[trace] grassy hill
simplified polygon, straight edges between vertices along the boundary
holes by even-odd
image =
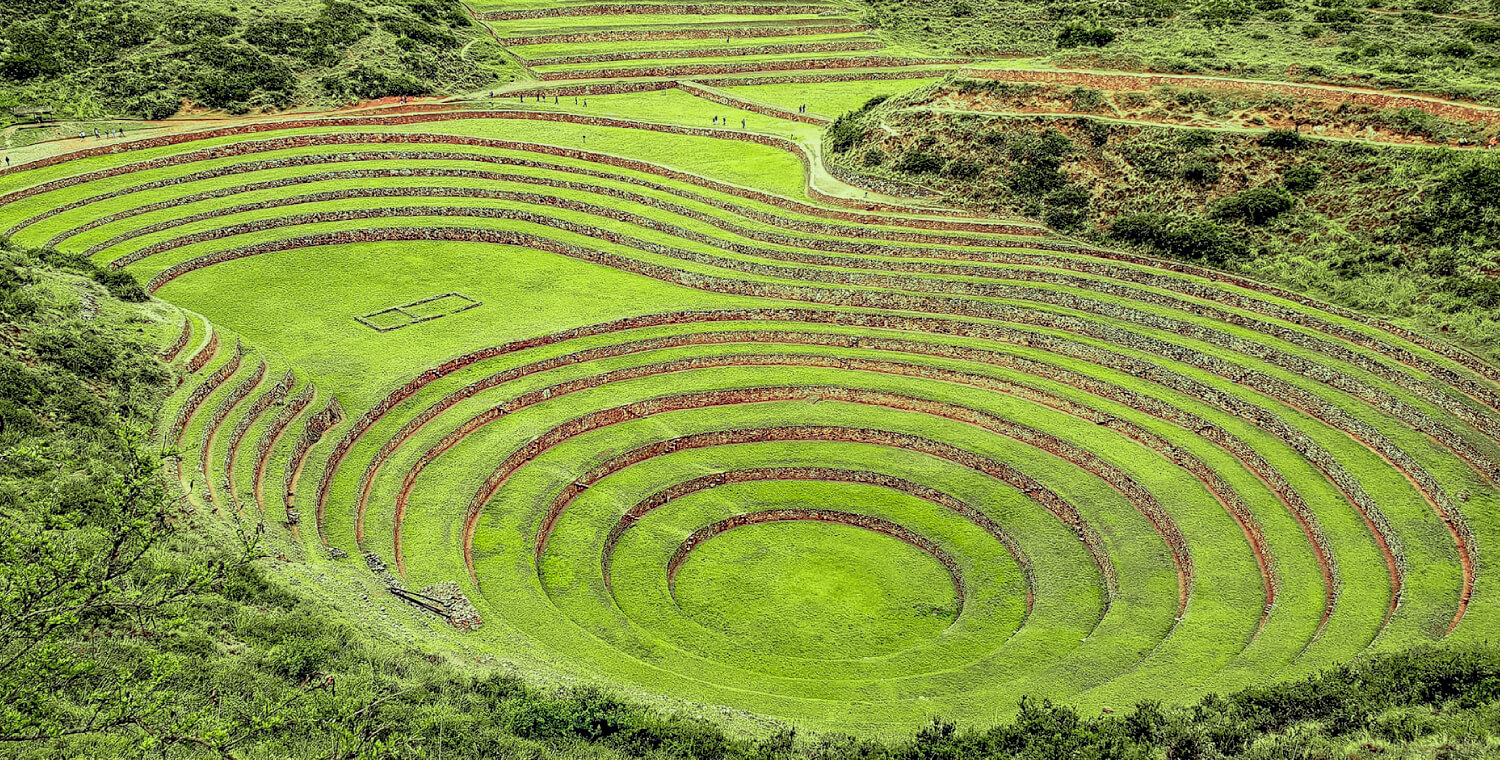
[[[110,118],[163,119],[185,107],[237,114],[312,106],[337,106],[361,99],[464,91],[494,80],[505,66],[498,49],[457,1],[439,0],[369,4],[330,0],[254,0],[186,3],[157,0],[117,2],[24,2],[0,4],[0,104],[15,109],[51,108],[66,119]]]
[[[5,380],[0,390],[0,754],[184,757],[1100,758],[1485,757],[1498,749],[1493,634],[1500,616],[1500,369],[1495,365],[1496,110],[1470,98],[1295,80],[1065,67],[1052,47],[1020,61],[969,43],[977,28],[1009,34],[994,9],[945,7],[946,38],[914,38],[859,5],[824,0],[709,3],[491,0],[470,5],[227,7],[217,27],[207,6],[148,19],[122,46],[50,45],[5,58],[13,91],[58,99],[68,57],[163,78],[142,96],[193,101],[172,120],[67,119],[11,131],[0,172]],[[1094,51],[1128,43],[1121,9],[1046,9],[1045,38]],[[5,34],[76,34],[115,11],[66,7],[50,15],[17,11]],[[1231,28],[1232,18],[1162,8],[1160,31]],[[252,85],[226,106],[200,100],[228,80]]]

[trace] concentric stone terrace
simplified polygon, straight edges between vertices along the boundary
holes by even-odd
[[[0,176],[0,225],[20,244],[54,246],[127,268],[184,313],[181,338],[162,352],[188,376],[161,427],[192,497],[230,520],[257,520],[320,572],[353,577],[478,628],[427,633],[440,645],[654,697],[728,706],[826,728],[907,728],[936,713],[974,720],[997,718],[1028,692],[1096,708],[1154,695],[1191,695],[1307,673],[1375,648],[1487,636],[1500,626],[1495,479],[1500,472],[1500,371],[1449,345],[1243,279],[1071,244],[1029,224],[962,216],[851,188],[824,174],[789,120],[761,129],[715,130],[704,116],[771,120],[676,91],[591,96],[588,111],[460,111],[276,122],[141,141],[17,167]],[[557,68],[598,64],[577,56],[537,60]],[[417,626],[427,613],[411,607],[395,625]],[[526,19],[488,16],[518,36]],[[628,41],[643,32],[592,30]],[[533,46],[550,57],[538,22]]]

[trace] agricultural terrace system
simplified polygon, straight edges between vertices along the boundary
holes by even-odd
[[[330,113],[263,115],[35,146],[0,176],[0,233],[130,271],[177,314],[162,354],[184,377],[156,431],[191,505],[233,527],[263,525],[274,569],[375,632],[558,683],[585,682],[688,710],[874,734],[914,729],[936,714],[978,723],[1003,719],[1027,693],[1097,711],[1155,697],[1178,701],[1314,672],[1372,650],[1481,639],[1499,629],[1500,370],[1445,342],[1256,282],[1176,262],[1083,246],[1036,224],[962,213],[918,187],[866,186],[824,163],[822,131],[841,112],[951,76],[1065,83],[1089,74],[1024,68],[1023,62],[923,58],[888,46],[849,9],[824,2],[684,5],[515,1],[470,6],[531,77],[448,100],[381,101]],[[1116,74],[1111,88],[1147,87],[1149,77]]]

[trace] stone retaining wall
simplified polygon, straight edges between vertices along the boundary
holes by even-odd
[[[228,443],[222,475],[223,489],[229,493],[238,510],[239,506],[235,485],[235,465],[240,447],[255,421],[271,407],[283,401],[295,383],[295,374],[289,369],[278,383],[258,397],[237,422],[231,433]]]
[[[1463,350],[1440,341],[1416,334],[1382,320],[1339,307],[1319,302],[1314,299],[1241,277],[1204,269],[1183,263],[1125,254],[1111,254],[1112,258],[1134,262],[1141,262],[1168,270],[1224,282],[1277,297],[1287,299],[1304,306],[1316,308],[1384,330],[1463,365],[1493,380],[1500,380],[1500,371],[1482,360]],[[574,151],[561,151],[558,155],[582,153]],[[78,152],[92,154],[105,148]],[[19,193],[31,193],[37,188],[30,188]],[[588,155],[571,156],[591,160]],[[172,138],[153,138],[157,140],[169,140]],[[14,198],[15,192],[5,198]],[[79,154],[68,154],[75,157]]]
[[[686,4],[620,3],[608,4],[571,5],[486,12],[478,15],[484,21],[505,21],[563,17],[625,15],[815,15],[843,10],[837,6],[813,4]]]
[[[884,44],[876,40],[851,40],[830,42],[771,44],[766,45],[617,52],[562,56],[527,60],[530,66],[543,66],[615,62],[619,61],[725,57],[759,55],[770,55],[821,52],[840,52],[881,49]]]
[[[970,63],[973,59],[959,58],[938,59],[886,56],[853,56],[803,60],[799,59],[761,62],[711,63],[653,66],[634,68],[629,67],[540,72],[538,78],[542,81],[650,77],[688,78],[695,79],[706,76],[753,73],[767,71],[787,71],[951,65]]]
[[[219,336],[210,324],[209,329],[209,338],[205,345],[190,358],[185,368],[188,374],[196,374],[217,355],[219,344]]]
[[[1058,83],[1107,90],[1146,90],[1162,86],[1280,93],[1315,100],[1354,103],[1385,109],[1413,108],[1441,117],[1469,121],[1490,121],[1500,118],[1500,109],[1417,96],[1369,90],[1277,82],[1247,81],[1207,77],[1149,74],[1101,73],[1078,71],[1003,69],[964,69],[960,73],[967,78],[1002,81]]]
[[[238,370],[243,356],[243,345],[237,344],[235,352],[231,357],[190,392],[168,432],[168,442],[172,445],[180,445],[188,425],[202,403],[221,385]]]
[[[831,121],[822,117],[758,103],[740,98],[687,81],[676,83],[680,89],[697,97],[726,106],[786,120],[817,125],[826,125]]]
[[[262,497],[262,490],[265,474],[273,449],[293,420],[310,405],[316,393],[315,385],[308,383],[294,396],[289,399],[258,440],[255,451],[254,482],[253,486],[259,510],[264,513],[264,503]]]
[[[211,447],[218,429],[237,405],[243,401],[260,383],[264,378],[267,370],[267,363],[262,359],[253,373],[234,388],[217,406],[207,422],[200,446],[199,456],[202,472],[208,482],[211,451]]]
[[[171,363],[187,346],[192,336],[192,319],[190,315],[184,314],[184,319],[182,329],[176,340],[159,354],[159,358],[164,362]]]
[[[615,41],[650,41],[696,39],[716,39],[722,37],[744,38],[859,33],[870,31],[870,26],[857,23],[793,23],[785,26],[755,26],[712,28],[639,29],[590,32],[569,32],[550,34],[510,36],[504,38],[505,45],[513,47],[547,44],[588,43]]]
[[[838,287],[856,286],[905,290],[952,296],[1029,300],[1099,315],[1218,345],[1248,356],[1257,357],[1356,396],[1375,407],[1391,410],[1491,477],[1500,477],[1500,466],[1462,436],[1395,397],[1346,374],[1258,342],[1220,330],[1107,301],[1082,297],[1069,292],[981,282],[933,280],[920,275],[936,273],[970,277],[994,275],[973,267],[922,262],[862,262],[863,266],[905,273],[896,275],[794,268],[751,262],[654,244],[599,228],[518,210],[451,207],[402,207],[379,209],[364,209],[289,216],[215,229],[158,243],[116,260],[123,264],[172,248],[275,227],[390,216],[453,215],[517,220],[550,226],[656,254],[759,276],[825,283]],[[1389,368],[1356,351],[1318,337],[1239,314],[1188,303],[1152,292],[1053,273],[1005,272],[1005,277],[1029,278],[1059,286],[1085,288],[1232,323],[1362,367],[1427,398],[1496,439],[1500,439],[1500,418],[1476,411],[1419,378]],[[839,266],[848,260],[805,254],[792,254],[730,243],[624,212],[547,196],[517,193],[506,196],[537,203],[590,212],[749,255],[817,266]],[[1068,330],[1117,342],[1134,333],[1099,322],[1079,322],[1055,313],[1003,304],[991,304],[987,308],[999,318]],[[1153,352],[1167,356],[1182,349],[1174,344],[1155,340]],[[542,250],[560,250],[561,243],[549,240]],[[601,254],[590,252],[575,256],[592,260]],[[154,292],[161,284],[153,278],[149,289]]]
[[[324,407],[307,418],[302,432],[289,453],[283,480],[283,502],[289,523],[294,525],[298,523],[299,517],[294,504],[296,486],[310,449],[331,429],[345,420],[345,413],[337,398],[330,397]]]

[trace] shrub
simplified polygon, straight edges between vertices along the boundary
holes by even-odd
[[[864,136],[863,116],[890,97],[883,95],[870,98],[859,108],[841,115],[830,125],[825,135],[831,150],[838,153],[846,152],[862,141]]]
[[[1061,229],[1075,229],[1081,226],[1087,217],[1090,195],[1085,189],[1076,185],[1067,185],[1047,194],[1043,200],[1044,206],[1043,221],[1050,226]]]
[[[1193,183],[1203,185],[1212,185],[1218,183],[1221,173],[1217,163],[1202,159],[1194,159],[1184,164],[1181,173],[1182,178]]]
[[[1259,187],[1249,189],[1222,199],[1213,206],[1210,213],[1215,218],[1226,220],[1241,220],[1253,224],[1261,224],[1271,220],[1290,210],[1296,201],[1284,187]]]
[[[410,74],[379,69],[363,64],[343,74],[326,76],[319,81],[325,91],[332,95],[365,99],[371,99],[394,96],[423,94],[427,88]]]
[[[1287,169],[1283,174],[1283,184],[1289,191],[1301,193],[1310,191],[1315,188],[1320,181],[1323,173],[1321,169],[1313,166],[1305,165]]]
[[[1349,29],[1360,24],[1364,19],[1363,13],[1353,8],[1343,7],[1335,8],[1321,8],[1314,11],[1313,16],[1314,21],[1327,25],[1337,30]]]
[[[1247,249],[1239,234],[1232,230],[1207,219],[1151,213],[1139,213],[1121,217],[1114,222],[1109,233],[1114,239],[1147,247],[1159,253],[1181,259],[1219,265],[1246,254]]]
[[[961,157],[950,161],[946,168],[947,174],[956,179],[969,179],[977,176],[983,171],[983,165],[973,159]]]
[[[179,11],[169,15],[161,28],[161,36],[169,42],[179,45],[186,45],[206,37],[221,38],[233,33],[238,26],[238,19],[230,14],[204,9],[190,9]]]
[[[1491,44],[1500,43],[1500,23],[1475,23],[1466,27],[1464,34],[1471,41],[1484,44]]]
[[[1457,58],[1467,58],[1471,57],[1475,54],[1476,50],[1472,44],[1461,40],[1452,40],[1438,45],[1436,51],[1440,54]]]
[[[1315,24],[1306,24],[1298,31],[1304,38],[1311,39],[1315,39],[1321,36],[1324,32],[1324,28]]]
[[[1291,150],[1303,147],[1306,139],[1296,130],[1271,130],[1259,139],[1260,144],[1267,147],[1285,150]]]
[[[884,164],[886,160],[886,154],[877,148],[871,148],[863,154],[862,161],[863,165],[867,167],[876,167]]]
[[[1212,26],[1247,21],[1255,16],[1255,7],[1245,0],[1205,0],[1192,11],[1193,16]]]
[[[1073,22],[1062,27],[1058,32],[1057,41],[1058,47],[1064,49],[1082,47],[1103,47],[1112,42],[1117,36],[1115,32],[1103,26],[1089,25],[1079,22]]]
[[[934,155],[918,150],[908,152],[895,167],[898,171],[915,174],[936,173],[940,172],[944,166],[942,159]]]
[[[1266,12],[1262,17],[1269,22],[1282,23],[1293,21],[1296,17],[1295,13],[1288,9],[1283,8]]]
[[[133,274],[122,269],[114,269],[100,268],[93,273],[93,279],[108,290],[115,297],[125,301],[134,302],[143,302],[149,299],[149,294]]]
[[[1103,106],[1105,101],[1103,93],[1095,89],[1083,87],[1077,87],[1072,90],[1068,96],[1071,105],[1074,110],[1088,112],[1097,110]]]
[[[1183,147],[1191,150],[1205,148],[1213,144],[1216,138],[1213,132],[1203,129],[1192,129],[1179,132],[1176,137],[1176,142]]]

